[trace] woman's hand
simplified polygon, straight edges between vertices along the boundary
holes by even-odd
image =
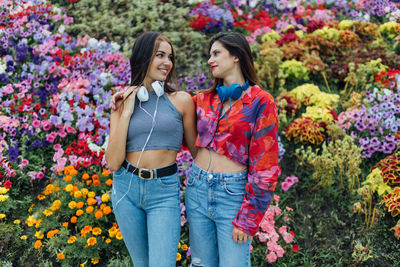
[[[111,112],[116,110],[120,107],[122,103],[124,103],[123,112],[127,114],[127,115],[131,115],[133,113],[135,101],[135,97],[137,92],[139,88],[138,86],[129,86],[125,91],[121,91],[114,94],[110,103]]]
[[[251,236],[247,234],[235,227],[234,226],[232,233],[232,237],[234,241],[240,244],[245,243],[246,243],[248,239],[251,239]]]

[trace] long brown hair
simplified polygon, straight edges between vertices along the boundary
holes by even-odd
[[[173,66],[166,79],[164,89],[168,93],[172,93],[177,91],[168,84],[172,82],[176,84],[175,63],[175,53],[172,44],[168,38],[161,33],[157,32],[145,32],[138,37],[133,46],[131,55],[130,59],[131,75],[131,86],[141,86],[148,72],[151,61],[152,62],[158,48],[161,42],[164,41],[168,43],[171,47],[172,53],[172,57],[171,59]]]
[[[211,38],[209,44],[209,49],[208,53],[210,54],[211,48],[214,43],[218,41],[222,44],[224,48],[228,50],[231,55],[236,56],[239,60],[241,71],[245,79],[249,81],[249,86],[259,85],[259,79],[256,72],[250,47],[247,41],[243,35],[239,33],[235,32],[220,32]],[[212,87],[205,91],[210,92],[215,90],[218,84],[220,84],[224,79],[214,77],[214,83]]]

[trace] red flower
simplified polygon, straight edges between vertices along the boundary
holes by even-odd
[[[295,237],[295,233],[291,230],[289,231],[292,236]]]
[[[292,248],[294,252],[300,251],[299,250],[299,246],[296,244],[294,244]]]
[[[8,180],[7,180],[3,182],[3,186],[7,189],[10,189],[12,186],[12,182]]]

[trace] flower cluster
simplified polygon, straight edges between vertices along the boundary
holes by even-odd
[[[295,175],[286,177],[284,181],[282,182],[281,187],[283,191],[287,191],[288,190],[295,184],[299,181],[297,176],[293,176]]]
[[[211,88],[213,84],[213,81],[207,77],[205,73],[200,74],[202,75],[191,77],[187,77],[179,78],[178,81],[178,89],[179,87],[181,91],[182,90],[189,92],[195,92],[197,91]]]
[[[309,143],[315,145],[320,145],[325,139],[323,132],[322,134],[323,129],[320,123],[315,122],[314,120],[308,117],[297,118],[297,119],[291,123],[285,131],[285,135],[289,140],[293,140],[297,143],[299,142],[305,144]]]
[[[276,262],[279,258],[283,257],[285,253],[290,253],[288,249],[297,252],[299,249],[297,244],[293,244],[295,235],[294,232],[288,229],[288,225],[291,220],[290,216],[293,211],[293,209],[289,207],[285,207],[283,212],[279,206],[280,196],[274,195],[273,203],[271,203],[266,212],[262,220],[260,225],[260,229],[255,235],[261,243],[266,243],[267,247],[265,253],[267,261],[271,263]]]
[[[395,136],[400,126],[400,95],[397,91],[396,93],[388,89],[383,89],[381,90],[374,88],[373,92],[369,91],[364,95],[365,103],[360,109],[349,110],[339,115],[339,120],[338,124],[342,126],[346,131],[356,138],[359,144],[364,149],[363,154],[365,157],[369,158],[375,153],[380,152],[386,154],[390,154],[394,151],[399,140]]]
[[[81,172],[70,164],[58,173],[63,176],[46,186],[44,190],[37,196],[37,204],[32,204],[29,210],[30,215],[26,220],[26,224],[33,229],[35,240],[33,245],[35,249],[41,249],[46,250],[60,260],[68,261],[71,265],[81,263],[87,259],[97,258],[97,262],[98,260],[105,257],[101,254],[101,250],[123,248],[122,236],[113,216],[110,204],[110,198],[109,191],[111,190],[112,182],[111,176],[107,169],[95,168],[98,170],[91,173],[84,171]],[[61,260],[59,252],[63,255]]]

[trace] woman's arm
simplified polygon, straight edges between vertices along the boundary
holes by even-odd
[[[259,225],[273,197],[273,193],[275,189],[281,170],[278,164],[279,158],[278,133],[278,116],[272,95],[267,94],[252,102],[259,104],[253,132],[249,146],[249,158],[248,181],[246,185],[246,193],[239,211],[233,222],[233,226],[249,235],[253,236],[258,230]]]
[[[110,170],[115,171],[119,169],[123,162],[126,156],[126,145],[127,135],[129,124],[130,118],[133,112],[134,108],[135,98],[136,92],[135,88],[130,87],[125,93],[123,100],[118,100],[116,103],[116,111],[111,111],[110,120],[110,131],[109,140],[105,156],[106,161],[108,166]]]
[[[184,137],[186,143],[190,151],[193,158],[195,158],[197,153],[197,147],[194,146],[197,134],[196,125],[196,120],[195,107],[194,103],[190,94],[182,91],[178,91],[177,96],[179,103],[180,108],[183,119]]]

